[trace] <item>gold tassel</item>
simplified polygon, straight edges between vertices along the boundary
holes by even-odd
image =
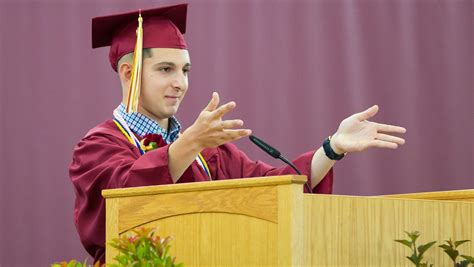
[[[142,64],[143,42],[143,31],[142,24],[143,20],[141,16],[141,10],[139,11],[138,26],[136,32],[137,38],[134,52],[133,57],[132,72],[131,76],[130,87],[128,91],[126,106],[126,112],[129,113],[134,112],[138,112],[138,107],[140,92],[141,84]]]

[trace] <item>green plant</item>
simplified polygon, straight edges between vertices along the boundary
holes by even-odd
[[[404,231],[408,235],[409,239],[405,240],[394,240],[410,248],[413,252],[413,254],[407,257],[415,266],[420,267],[424,267],[433,266],[433,264],[429,264],[428,262],[422,262],[423,258],[423,254],[437,242],[435,241],[420,245],[417,248],[416,243],[416,241],[420,235],[421,234],[417,231],[411,232]]]
[[[175,258],[169,255],[170,243],[172,239],[171,237],[162,238],[155,235],[155,229],[151,228],[141,228],[134,231],[135,235],[128,236],[124,235],[120,238],[113,240],[114,241],[110,244],[119,251],[119,255],[114,258],[117,264],[111,264],[110,267],[118,267],[122,266],[135,267],[182,267],[183,263],[175,264]]]
[[[72,260],[68,262],[64,261],[58,263],[54,263],[50,266],[53,267],[87,267],[87,260],[86,260],[82,263],[75,260]],[[100,264],[101,263],[97,262],[92,266],[95,267],[100,267]],[[104,266],[106,265],[101,265]]]
[[[112,264],[107,264],[108,267],[183,267],[183,263],[175,264],[175,258],[169,255],[171,237],[162,238],[155,235],[155,229],[151,228],[141,228],[137,230],[134,230],[132,235],[124,235],[118,239],[114,239],[110,244],[120,252],[114,259],[117,262]],[[83,263],[74,260],[67,262],[65,261],[57,263],[53,263],[50,267],[90,267],[85,260]],[[91,267],[104,267],[107,266],[105,264],[101,265],[98,261]]]
[[[464,240],[454,241],[450,238],[449,240],[445,240],[445,244],[440,245],[439,247],[443,249],[446,254],[451,258],[454,264],[453,266],[456,267],[466,267],[470,264],[474,264],[474,258],[466,255],[460,255],[459,251],[457,249],[459,246],[467,242],[470,242],[470,240]],[[465,259],[457,263],[457,259],[459,255]]]

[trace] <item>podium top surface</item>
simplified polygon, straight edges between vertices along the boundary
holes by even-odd
[[[290,184],[304,184],[307,180],[306,176],[302,175],[284,175],[282,176],[276,176],[260,177],[240,179],[232,179],[211,181],[173,184],[136,187],[113,189],[107,189],[102,191],[102,196],[105,198],[128,197],[132,196],[147,195],[182,192],[225,189],[249,187],[272,186]]]
[[[464,190],[441,191],[437,192],[428,192],[412,193],[404,194],[384,195],[383,197],[397,198],[410,199],[414,199],[437,200],[442,200],[465,201],[474,201],[474,189],[468,189]]]

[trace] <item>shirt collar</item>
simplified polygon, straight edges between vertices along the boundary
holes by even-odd
[[[142,137],[148,134],[157,134],[161,135],[164,141],[169,144],[173,142],[178,138],[181,126],[177,119],[173,116],[169,118],[169,129],[164,129],[156,122],[145,115],[137,112],[127,113],[125,106],[122,102],[116,109],[120,115],[124,120],[132,131],[136,134]]]

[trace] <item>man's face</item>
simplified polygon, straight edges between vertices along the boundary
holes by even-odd
[[[152,48],[152,57],[143,56],[142,77],[142,85],[140,95],[139,112],[159,122],[165,119],[169,118],[177,113],[179,105],[183,99],[188,88],[188,72],[190,69],[190,60],[188,50],[166,48]]]

